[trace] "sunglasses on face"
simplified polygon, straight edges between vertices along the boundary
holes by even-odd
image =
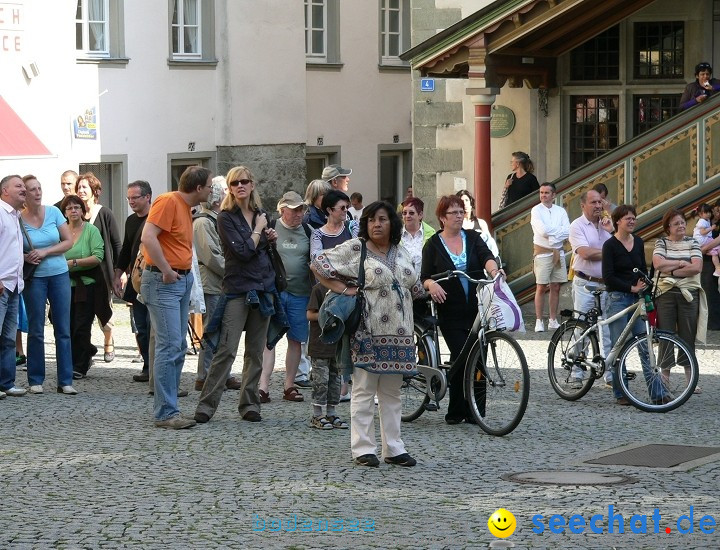
[[[343,211],[345,211],[349,208],[345,205],[341,206],[330,207],[334,211],[340,210]]]
[[[235,180],[228,183],[229,187],[234,187],[240,184],[244,186],[253,183],[253,181],[249,179],[242,179],[238,180]]]

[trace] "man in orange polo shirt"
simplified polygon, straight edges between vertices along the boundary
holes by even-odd
[[[191,207],[207,200],[212,188],[212,172],[196,165],[186,169],[180,178],[178,191],[162,194],[153,203],[142,233],[142,243],[146,266],[142,276],[141,295],[148,309],[155,334],[154,377],[154,415],[156,428],[182,429],[194,426],[195,420],[180,416],[177,401],[177,394],[187,346],[185,338],[191,288],[193,284],[192,265],[192,249],[193,235]]]

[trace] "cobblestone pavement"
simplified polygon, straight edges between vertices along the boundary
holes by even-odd
[[[270,404],[263,406],[261,424],[240,421],[237,411],[237,392],[226,391],[216,417],[208,424],[178,432],[156,429],[152,423],[152,401],[146,385],[130,381],[138,367],[126,308],[117,305],[116,361],[94,365],[88,378],[74,383],[80,394],[74,397],[54,393],[54,364],[49,362],[44,394],[1,401],[0,467],[4,476],[0,510],[0,547],[15,548],[488,548],[494,540],[487,529],[487,517],[500,506],[514,513],[519,527],[508,540],[517,548],[720,548],[720,535],[699,533],[699,519],[708,514],[719,520],[720,460],[685,471],[582,464],[598,453],[629,444],[652,443],[719,445],[720,332],[711,333],[710,343],[699,352],[703,394],[694,396],[682,408],[662,416],[614,405],[610,390],[596,386],[582,400],[573,403],[559,400],[549,386],[546,371],[548,333],[518,335],[531,367],[531,398],[525,417],[516,431],[503,438],[489,437],[472,425],[447,426],[441,413],[428,412],[411,424],[403,424],[403,440],[418,462],[417,468],[406,469],[382,464],[379,469],[354,467],[350,459],[348,430],[321,431],[309,428],[309,390],[303,404],[281,400],[281,373],[273,376]],[[555,469],[627,474],[637,482],[616,486],[565,486],[516,484],[500,478],[506,473]],[[595,514],[608,515],[608,505],[625,517],[625,534],[608,534],[608,519],[598,521],[603,533],[553,534],[547,529],[549,515],[582,515],[587,522]],[[192,390],[197,357],[188,354],[181,385],[191,393],[180,401],[183,413],[192,415],[199,393]],[[694,534],[679,534],[675,522],[693,507]],[[629,533],[631,515],[646,514],[648,534]],[[544,515],[545,533],[533,533],[532,516]],[[656,508],[662,516],[657,535],[651,517]],[[343,418],[349,418],[349,403],[338,408]],[[25,374],[18,372],[17,385],[27,385]],[[338,529],[342,518],[342,531],[316,532],[327,527]],[[534,315],[525,315],[527,326],[534,326]],[[95,330],[95,344],[102,343],[101,333]]]

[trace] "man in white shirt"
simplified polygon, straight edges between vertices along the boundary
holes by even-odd
[[[604,202],[601,194],[594,188],[581,194],[580,199],[582,215],[571,223],[569,238],[574,255],[573,266],[574,273],[572,285],[573,307],[576,311],[586,312],[595,306],[595,300],[592,292],[596,290],[604,290],[604,282],[602,278],[602,251],[603,243],[610,238],[613,227],[611,218],[602,216]],[[611,344],[608,327],[603,327],[602,333],[601,352],[604,357],[611,348]],[[607,293],[602,293],[601,298],[601,310],[606,311]],[[574,366],[572,376],[579,379],[583,375],[578,368]],[[606,383],[611,385],[612,373],[609,369],[604,376]]]
[[[23,206],[26,196],[25,184],[19,175],[9,175],[0,180],[0,352],[0,398],[7,396],[21,397],[25,395],[27,390],[15,387],[16,362],[15,357],[15,342],[17,329],[19,296],[24,287],[23,272],[23,241],[19,224],[19,211]]]
[[[533,238],[534,272],[536,279],[536,288],[535,301],[536,321],[535,332],[541,332],[545,330],[542,318],[546,293],[549,286],[549,316],[548,329],[555,329],[560,326],[556,318],[558,309],[560,284],[567,282],[567,271],[562,243],[569,237],[569,220],[565,209],[553,203],[557,194],[553,183],[544,183],[540,186],[539,193],[541,203],[531,209],[531,223],[533,231]]]
[[[416,197],[412,197],[404,201],[402,211],[403,229],[401,235],[401,245],[406,248],[412,257],[413,263],[417,274],[419,275],[422,261],[422,250],[425,243],[435,232],[433,228],[423,221],[424,209],[424,204],[422,200]]]

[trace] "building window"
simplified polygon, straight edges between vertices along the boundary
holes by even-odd
[[[326,31],[327,27],[327,12],[325,0],[305,0],[305,49],[307,57],[319,60],[325,60],[327,57],[327,35]]]
[[[410,24],[409,17],[410,10],[409,5],[409,0],[381,0],[380,11],[380,19],[381,65],[404,65],[408,64],[398,57],[405,50],[409,49],[409,36],[410,32],[409,27]]]
[[[305,47],[306,59],[308,63],[339,63],[339,0],[304,0],[305,18]]]
[[[679,112],[679,96],[676,94],[644,94],[633,96],[633,105],[634,135],[636,136],[663,122]]]
[[[684,22],[649,22],[647,23],[634,23],[634,78],[684,78]]]
[[[620,73],[620,35],[619,26],[616,25],[592,39],[573,49],[571,53],[571,80],[618,80]]]
[[[76,10],[76,50],[90,57],[110,57],[109,42],[109,19],[110,13],[109,0],[78,0]]]
[[[202,56],[202,27],[201,0],[174,0],[173,4],[172,21],[171,25],[172,29],[172,48],[173,58],[178,59],[200,59]]]
[[[570,127],[570,169],[573,170],[611,150],[619,145],[619,118],[618,114],[619,102],[619,96],[571,96]]]
[[[411,150],[403,148],[388,146],[380,146],[379,155],[379,182],[378,195],[380,199],[395,205],[399,204],[404,197],[407,189],[411,184],[412,173],[411,166]]]

